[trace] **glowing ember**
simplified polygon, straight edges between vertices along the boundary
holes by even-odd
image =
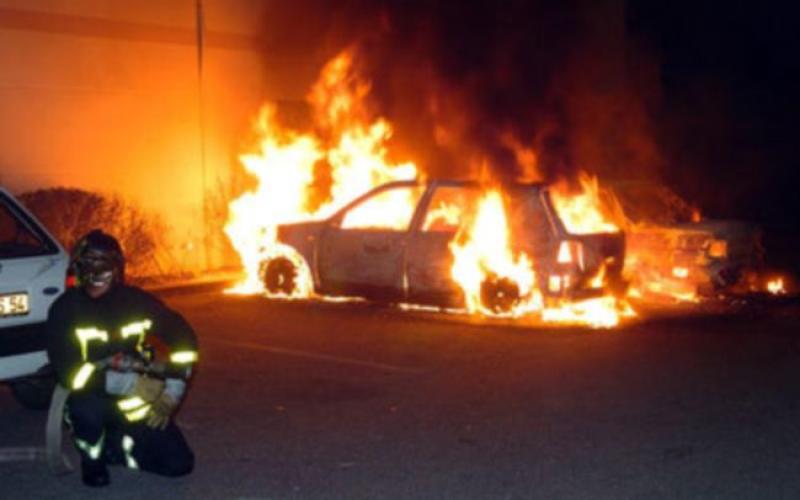
[[[636,317],[634,310],[627,303],[622,303],[610,296],[603,297],[565,304],[560,307],[547,308],[542,313],[543,321],[573,324],[585,324],[597,328],[610,328],[618,325],[621,317]]]
[[[784,279],[780,277],[770,280],[767,284],[767,289],[770,294],[777,295],[783,295],[787,294],[784,281]]]

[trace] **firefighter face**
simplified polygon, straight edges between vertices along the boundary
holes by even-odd
[[[106,253],[101,251],[89,250],[77,260],[77,272],[80,286],[84,287],[87,293],[93,297],[99,297],[108,291],[115,281],[116,265],[112,257]]]

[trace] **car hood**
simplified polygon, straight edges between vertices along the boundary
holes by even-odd
[[[753,223],[737,220],[708,219],[698,222],[674,224],[651,225],[645,224],[636,225],[626,228],[626,232],[634,238],[640,235],[651,235],[658,234],[675,241],[691,242],[690,246],[705,246],[710,239],[727,241],[729,245],[754,245],[760,243],[761,235],[759,227]]]
[[[690,231],[703,231],[711,234],[718,239],[733,240],[750,238],[759,232],[758,226],[752,223],[745,221],[735,220],[707,219],[699,222],[674,225],[675,229]]]
[[[759,265],[763,258],[763,246],[761,240],[761,232],[758,226],[750,222],[738,220],[708,219],[699,222],[647,227],[632,231],[631,235],[634,239],[640,235],[650,235],[659,234],[668,241],[666,248],[699,251],[704,251],[712,244],[712,240],[720,240],[725,241],[727,250],[724,260],[745,265]]]

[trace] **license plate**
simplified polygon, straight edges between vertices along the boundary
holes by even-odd
[[[29,298],[27,293],[12,293],[10,294],[0,294],[0,317],[25,315],[29,313]]]

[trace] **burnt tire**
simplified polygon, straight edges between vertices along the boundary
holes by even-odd
[[[520,291],[517,283],[507,278],[489,277],[481,283],[480,293],[482,305],[495,314],[509,313],[520,303]]]
[[[28,409],[40,411],[48,409],[56,383],[55,376],[51,367],[48,365],[41,369],[35,374],[22,379],[15,380],[9,383],[12,394],[16,401],[24,407]]]
[[[262,279],[265,289],[270,293],[276,294],[280,293],[290,295],[294,292],[297,284],[298,271],[294,263],[286,257],[279,257],[265,262],[262,267]]]

